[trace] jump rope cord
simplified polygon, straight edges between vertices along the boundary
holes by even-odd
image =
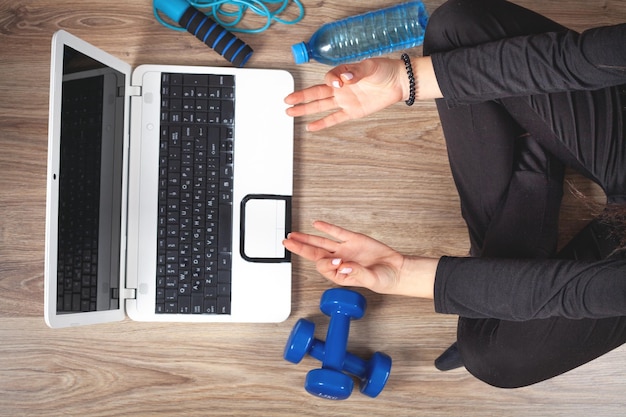
[[[277,22],[289,25],[298,23],[304,16],[304,7],[300,0],[188,0],[189,4],[210,16],[219,24],[233,32],[248,33],[259,33],[268,29],[273,22]],[[248,10],[266,18],[265,24],[261,27],[249,29],[236,27],[243,19]],[[296,5],[299,11],[297,16],[292,19],[284,19],[278,16],[283,13],[290,3]],[[161,24],[173,30],[180,31],[185,31],[186,29],[169,23],[162,18],[159,12],[153,4],[153,11],[156,18]]]

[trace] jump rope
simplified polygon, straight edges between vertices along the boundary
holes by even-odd
[[[304,16],[304,8],[300,0],[153,0],[153,11],[156,19],[164,26],[177,31],[187,31],[228,60],[237,67],[243,67],[254,51],[232,33],[260,33],[266,30],[275,22],[288,25],[297,24]],[[245,28],[239,26],[248,12],[256,14],[265,18],[265,24],[255,28]],[[294,4],[298,10],[298,14],[295,18],[289,19],[281,17],[290,4]],[[163,19],[162,15],[177,23],[177,26]]]

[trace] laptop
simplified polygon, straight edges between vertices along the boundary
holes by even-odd
[[[293,90],[293,77],[283,70],[237,68],[142,65],[131,71],[131,66],[65,31],[58,31],[52,41],[47,186],[45,276],[45,322],[53,328],[101,323],[129,319],[150,322],[283,322],[291,311],[291,261],[281,242],[290,230],[293,183],[293,120],[285,114],[283,98]]]

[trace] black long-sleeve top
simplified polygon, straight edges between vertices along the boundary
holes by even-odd
[[[527,96],[531,94],[579,90],[592,90],[626,83],[626,23],[618,25],[591,29],[579,34],[573,31],[555,32],[504,39],[472,47],[432,54],[432,59],[439,86],[446,100],[461,103],[472,103],[513,96]]]
[[[507,320],[526,320],[558,316],[575,319],[626,316],[626,259],[609,259],[601,261],[491,259],[442,257],[438,265],[434,291],[436,311],[472,318],[497,318]],[[581,34],[571,31],[533,35],[508,39],[432,55],[436,75],[444,98],[453,103],[466,104],[500,98],[561,91],[590,90],[626,84],[626,24],[588,30]],[[616,190],[615,184],[599,184],[605,189]],[[618,190],[619,194],[626,196],[626,190]]]

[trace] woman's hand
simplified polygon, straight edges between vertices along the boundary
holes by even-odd
[[[325,77],[325,83],[294,92],[285,98],[285,103],[295,106],[287,109],[287,114],[295,117],[335,111],[311,123],[306,127],[310,131],[317,131],[353,119],[361,118],[374,113],[402,100],[408,98],[408,80],[404,64],[402,59],[374,58],[362,61],[358,63],[338,66],[327,73]]]
[[[296,232],[291,233],[283,243],[289,251],[316,263],[316,268],[324,277],[341,286],[353,286],[366,288],[378,293],[406,295],[427,298],[432,298],[437,259],[406,257],[381,242],[362,234],[353,232],[328,223],[317,221],[313,226],[321,232],[330,235],[333,239]]]
[[[409,99],[409,80],[403,59],[373,58],[356,63],[338,66],[327,73],[325,77],[325,83],[294,92],[285,98],[286,103],[293,106],[287,110],[287,114],[294,117],[319,114],[326,112],[331,112],[306,126],[309,131],[318,131],[349,120],[365,117],[401,101]],[[417,84],[416,99],[420,100],[438,98],[442,96],[435,74],[431,58],[428,56],[411,59],[414,76]]]

